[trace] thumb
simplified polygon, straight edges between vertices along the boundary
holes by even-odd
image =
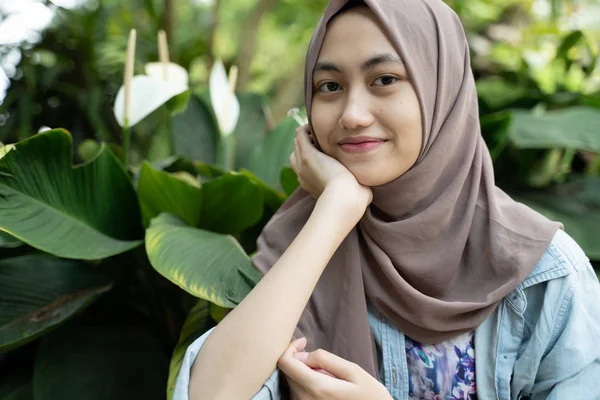
[[[309,353],[301,352],[294,354],[294,357],[304,362],[308,366],[314,369],[322,369],[332,374],[336,377],[347,381],[355,383],[363,370],[356,364],[346,360],[334,354],[321,349]]]

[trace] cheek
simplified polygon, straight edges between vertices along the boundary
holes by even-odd
[[[416,98],[414,101],[404,103],[404,107],[402,107],[402,111],[393,115],[395,128],[396,146],[397,150],[405,156],[415,160],[418,158],[422,144],[423,132],[420,108]]]
[[[313,101],[313,104],[311,110],[311,122],[316,137],[322,149],[327,153],[329,153],[329,148],[331,147],[329,139],[337,126],[336,112],[330,106]]]

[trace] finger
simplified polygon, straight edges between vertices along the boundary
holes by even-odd
[[[332,374],[336,377],[351,382],[356,382],[362,370],[358,365],[342,358],[334,354],[321,349],[309,353],[299,352],[294,355],[294,357],[313,369],[322,369]]]
[[[316,385],[325,385],[334,382],[335,378],[315,371],[308,366],[303,362],[295,358],[290,346],[278,361],[278,367],[287,377],[303,387],[307,389],[315,386]],[[326,382],[322,381],[324,380],[329,380]]]
[[[299,147],[301,151],[305,151],[314,146],[311,146],[309,134],[310,134],[310,129],[307,124],[303,126],[299,128],[298,128],[296,132],[297,134],[296,138],[298,142]]]
[[[296,174],[297,175],[298,175],[297,164],[297,160],[295,152],[291,154],[289,158],[290,165]]]
[[[291,341],[289,348],[291,348],[292,352],[292,354],[303,351],[305,348],[307,343],[307,339],[304,337],[293,340],[292,343]]]

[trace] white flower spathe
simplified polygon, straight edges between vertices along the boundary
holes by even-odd
[[[216,116],[220,133],[224,136],[228,136],[232,133],[236,126],[240,115],[240,105],[233,88],[228,79],[223,63],[220,61],[215,61],[209,77],[209,90],[212,107]]]

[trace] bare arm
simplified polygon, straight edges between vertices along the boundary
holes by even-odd
[[[258,391],[275,368],[278,360],[287,348],[302,313],[325,267],[340,244],[357,222],[361,215],[341,212],[339,205],[327,200],[327,196],[321,196],[311,216],[299,234],[277,262],[246,298],[219,324],[207,339],[199,354],[192,370],[190,384],[190,396],[191,400],[210,399],[248,399]]]
[[[251,292],[210,334],[199,353],[191,372],[189,391],[189,397],[193,400],[248,399],[255,395],[274,370],[279,359],[287,349],[298,321],[323,271],[340,244],[361,218],[372,198],[372,190],[359,184],[354,176],[339,162],[319,151],[310,142],[308,132],[300,128],[297,132],[297,141],[290,161],[299,178],[300,184],[318,200],[312,213],[302,230],[276,263]]]

